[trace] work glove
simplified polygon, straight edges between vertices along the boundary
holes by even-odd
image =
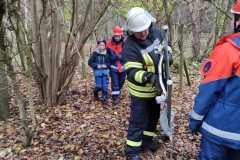
[[[105,69],[107,68],[107,65],[103,64],[102,63],[102,68]]]
[[[189,122],[189,127],[192,134],[195,134],[200,131],[200,129],[202,125],[202,121],[201,120],[197,120],[193,119],[190,117]]]
[[[123,60],[123,55],[121,53],[117,55],[117,59],[121,61]]]
[[[97,65],[97,69],[102,69],[102,65]]]
[[[97,69],[101,69],[101,65],[97,65]]]
[[[97,65],[98,70],[99,69],[104,69],[108,67],[104,64],[100,65]]]
[[[157,95],[160,95],[162,91],[162,90],[159,80],[159,76],[156,74],[149,72],[145,75],[144,80],[144,82],[148,82],[148,83],[152,84],[153,88],[154,86],[157,91]]]

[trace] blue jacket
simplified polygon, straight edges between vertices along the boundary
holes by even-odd
[[[96,76],[110,75],[109,74],[109,69],[110,65],[109,54],[110,50],[109,49],[105,50],[107,51],[106,54],[102,54],[97,50],[94,51],[90,57],[89,62],[88,60],[88,65],[93,69],[95,77]],[[102,65],[106,66],[102,68],[97,68],[100,66],[104,66]]]
[[[193,131],[198,129],[202,133],[203,137],[207,139],[213,143],[235,149],[240,149],[240,33],[237,33],[224,37],[217,43],[209,57],[203,64],[201,70],[203,79],[199,87],[199,92],[196,97],[192,112],[190,114],[190,129]]]

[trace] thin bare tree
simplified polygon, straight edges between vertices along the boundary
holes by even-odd
[[[6,69],[6,62],[5,64],[6,56],[6,46],[4,42],[5,32],[5,28],[3,19],[6,12],[6,4],[4,0],[0,0],[0,120],[6,120],[8,116],[9,109],[8,108],[8,101],[9,97],[8,90],[8,83]]]
[[[73,78],[75,69],[81,57],[84,66],[85,56],[82,50],[87,40],[94,30],[95,27],[106,11],[111,2],[110,0],[104,1],[106,0],[90,0],[86,1],[74,0],[67,2],[71,7],[70,23],[66,23],[66,19],[64,17],[63,9],[66,5],[66,2],[62,0],[58,0],[48,1],[45,0],[41,1],[32,1],[32,15],[31,20],[33,28],[33,35],[32,39],[33,43],[33,54],[40,84],[40,88],[44,102],[50,106],[55,105],[63,99],[63,96]]]

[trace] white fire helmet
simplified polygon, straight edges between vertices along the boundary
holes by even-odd
[[[148,12],[142,8],[138,7],[134,7],[129,10],[127,16],[127,22],[126,27],[127,25],[127,30],[131,32],[141,32],[149,28],[152,22],[155,23],[156,21],[156,19]]]

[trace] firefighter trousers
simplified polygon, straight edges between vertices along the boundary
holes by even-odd
[[[151,142],[153,137],[157,135],[155,133],[160,114],[160,105],[156,103],[155,98],[140,98],[133,96],[131,96],[131,106],[130,104],[131,110],[128,129],[127,142],[126,154],[129,155],[133,154],[137,154],[142,151],[142,145],[144,145],[144,143],[148,143]]]

